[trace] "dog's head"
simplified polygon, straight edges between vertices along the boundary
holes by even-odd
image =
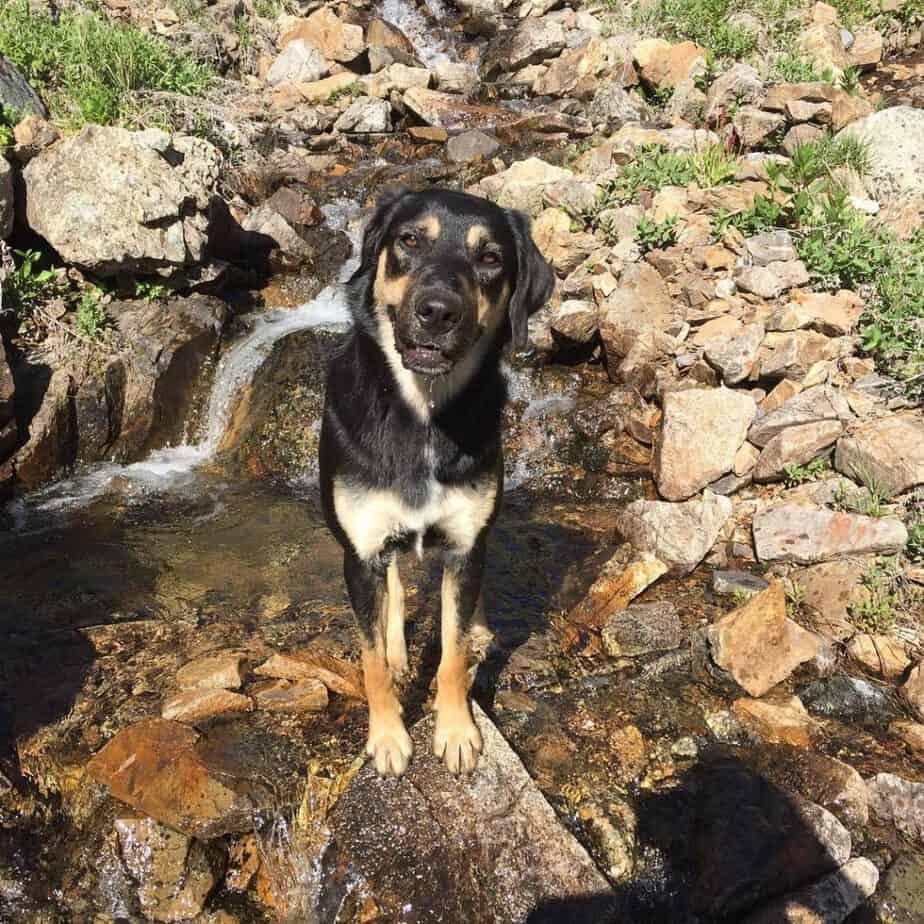
[[[552,271],[532,241],[528,217],[476,197],[443,188],[418,192],[399,190],[382,195],[364,234],[360,267],[351,284],[362,286],[362,296],[352,298],[355,319],[377,338],[388,355],[397,355],[405,368],[422,376],[447,375],[478,344],[501,344],[512,336],[516,348],[526,347],[528,317],[542,306],[550,296],[554,280]]]

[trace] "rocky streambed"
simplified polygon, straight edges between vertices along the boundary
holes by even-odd
[[[419,6],[384,4],[106,4],[105,16],[213,60],[220,77],[205,98],[171,97],[174,132],[93,126],[63,134],[39,97],[1,60],[0,93],[23,114],[0,166],[0,229],[19,248],[43,247],[63,264],[32,315],[0,318],[0,484],[0,921],[394,922],[924,922],[924,495],[924,421],[919,404],[923,200],[920,17],[898,5],[857,21],[823,3],[787,11],[791,44],[781,56],[776,21],[740,11],[733,25],[752,33],[752,53],[721,61],[686,35],[662,36],[603,7],[525,2]],[[344,334],[343,282],[375,189],[391,181],[461,186],[532,215],[536,239],[560,279],[553,301],[531,321],[531,353],[510,358],[506,505],[491,540],[485,601],[496,639],[471,676],[486,751],[474,780],[453,781],[427,751],[439,580],[431,561],[406,563],[411,669],[402,697],[418,749],[405,779],[381,782],[364,762],[364,697],[337,547],[322,525],[313,475],[325,358]],[[77,324],[78,302],[105,279],[107,328],[97,340]],[[23,257],[3,252],[4,295],[23,298]],[[838,210],[812,250],[818,221]]]

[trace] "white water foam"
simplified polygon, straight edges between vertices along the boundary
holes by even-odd
[[[32,513],[59,511],[81,507],[117,487],[127,500],[163,490],[179,491],[196,483],[195,470],[214,456],[225,433],[240,390],[250,382],[278,340],[291,333],[308,328],[344,329],[350,322],[344,285],[359,264],[360,207],[352,200],[338,200],[322,208],[330,228],[347,232],[353,246],[353,254],[342,266],[336,282],[322,290],[313,300],[294,309],[276,309],[253,317],[251,331],[225,353],[216,369],[204,426],[199,441],[153,451],[145,459],[131,464],[99,463],[85,467],[69,477],[11,503],[8,508],[16,528],[25,529]]]
[[[451,44],[441,37],[438,29],[434,28],[434,22],[438,23],[444,20],[448,14],[442,0],[425,0],[427,9],[431,15],[429,19],[412,0],[383,0],[379,12],[380,18],[400,29],[410,40],[418,57],[425,65],[433,66],[441,62],[458,63],[458,56]]]

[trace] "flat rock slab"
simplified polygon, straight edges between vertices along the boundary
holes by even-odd
[[[512,749],[477,705],[473,711],[485,745],[478,767],[471,778],[454,778],[431,752],[433,717],[425,717],[411,729],[415,752],[407,772],[401,779],[380,779],[368,761],[338,801],[329,819],[338,853],[365,881],[381,907],[401,908],[402,919],[427,922],[477,921],[511,924],[542,919],[550,904],[572,898],[587,899],[588,915],[568,912],[569,922],[607,922],[609,885],[582,846],[565,830]]]
[[[874,484],[890,497],[899,494],[924,482],[924,418],[916,414],[894,416],[867,426],[841,439],[838,443],[835,459],[837,469],[852,478]]]

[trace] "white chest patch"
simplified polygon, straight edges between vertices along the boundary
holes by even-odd
[[[451,547],[460,553],[467,553],[488,521],[494,508],[496,484],[493,478],[469,485],[447,487],[432,479],[430,483],[426,502],[419,506],[409,506],[395,491],[364,488],[342,479],[335,479],[333,489],[334,508],[338,519],[359,557],[366,561],[379,553],[390,538],[401,535],[422,537],[429,529],[438,528]]]

